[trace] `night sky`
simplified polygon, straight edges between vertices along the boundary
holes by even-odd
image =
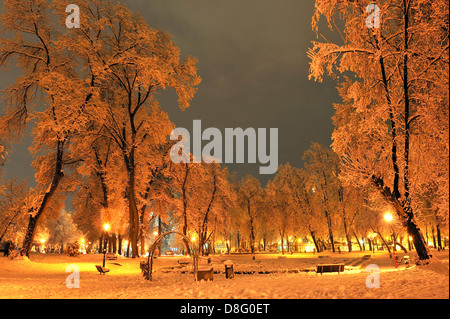
[[[225,128],[279,128],[279,164],[289,162],[297,167],[302,165],[301,157],[312,141],[327,145],[331,144],[333,104],[340,101],[334,81],[328,79],[321,83],[308,80],[309,61],[307,51],[313,41],[318,39],[310,26],[314,8],[314,1],[282,0],[229,0],[225,1],[211,0],[127,0],[122,2],[134,11],[140,13],[151,27],[163,30],[171,34],[183,57],[190,55],[199,58],[198,67],[202,82],[189,110],[182,111],[177,108],[175,93],[171,92],[160,96],[161,105],[176,126],[185,128],[192,132],[192,120],[202,120],[202,128],[215,127],[224,132]],[[29,137],[20,145],[14,145],[5,166],[6,177],[28,178],[31,187],[34,183],[34,172],[30,165],[32,159],[28,152]],[[229,170],[238,172],[238,176],[242,177],[249,173],[259,178],[264,185],[274,175],[259,175],[260,163],[252,164],[228,164]],[[2,73],[0,80],[0,89],[6,88],[13,78],[7,75],[15,72]]]

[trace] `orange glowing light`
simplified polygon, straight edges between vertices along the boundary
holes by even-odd
[[[391,213],[387,212],[384,216],[384,218],[387,222],[391,222],[393,219],[393,217]]]

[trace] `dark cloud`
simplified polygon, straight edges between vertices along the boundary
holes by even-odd
[[[314,1],[282,0],[229,0],[225,1],[199,0],[126,0],[121,2],[142,15],[151,27],[164,30],[172,35],[175,43],[180,47],[182,56],[192,55],[198,58],[199,73],[203,81],[190,109],[183,111],[177,109],[174,93],[163,94],[160,99],[163,107],[177,126],[191,129],[193,119],[201,119],[203,128],[212,126],[223,130],[227,127],[266,127],[275,127],[279,129],[279,163],[290,161],[294,165],[302,165],[301,157],[312,141],[327,145],[331,143],[333,104],[339,100],[333,82],[316,83],[308,80],[309,61],[307,51],[316,36],[311,27],[311,20],[314,10]],[[27,151],[17,146],[7,166],[9,176],[32,174],[28,169],[24,170],[20,166],[29,167]],[[233,164],[228,167],[242,176],[248,173],[258,176],[259,164]],[[260,175],[261,180],[264,184],[271,175]],[[4,82],[0,80],[1,88],[4,88]]]
[[[181,49],[183,56],[192,55],[199,59],[198,68],[203,81],[190,109],[181,113],[175,107],[175,98],[167,99],[163,104],[177,126],[191,128],[193,119],[201,119],[203,127],[213,126],[222,129],[226,127],[279,127],[279,159],[281,163],[287,161],[300,166],[302,153],[307,149],[312,140],[327,145],[331,143],[333,103],[338,101],[334,83],[326,81],[320,84],[308,80],[309,60],[306,53],[316,35],[311,28],[311,21],[314,10],[314,1],[283,0],[279,1],[267,0],[231,0],[225,1],[187,0],[152,0],[130,0],[124,2],[131,8],[142,15],[151,27],[161,29],[173,35],[173,39]],[[258,176],[258,165],[229,164],[230,170],[236,170],[241,177],[248,172]],[[260,175],[261,180],[265,182],[272,176]]]

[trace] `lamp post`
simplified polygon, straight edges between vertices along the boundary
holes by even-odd
[[[393,244],[392,245],[392,255],[394,259],[395,268],[397,268],[397,262],[395,252],[395,235],[392,226],[391,227],[392,234],[391,235]],[[391,223],[393,219],[393,217],[391,213],[387,212],[384,216],[384,219],[389,223]]]
[[[191,242],[193,243],[192,248],[193,264],[193,268],[194,280],[197,281],[198,279],[198,257],[199,259],[198,253],[195,252],[195,247],[196,237],[197,236],[193,235],[191,237]]]
[[[103,226],[104,232],[103,236],[104,240],[104,245],[103,249],[105,252],[107,245],[107,240],[108,230],[110,229],[110,225],[107,223],[106,222]]]
[[[191,237],[191,241],[193,244],[193,245],[192,249],[195,254],[195,249],[196,241],[197,239],[195,235],[192,235]]]

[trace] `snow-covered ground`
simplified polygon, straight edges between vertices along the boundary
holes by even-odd
[[[449,251],[440,252],[434,251],[435,259],[430,265],[406,267],[403,263],[395,270],[394,263],[387,253],[363,253],[359,252],[336,254],[329,253],[321,254],[295,254],[282,257],[276,254],[257,254],[254,261],[250,255],[219,255],[211,256],[212,265],[216,273],[213,281],[206,281],[195,282],[190,267],[179,268],[178,259],[190,260],[186,257],[174,256],[161,257],[156,260],[153,281],[143,280],[138,262],[146,258],[133,259],[120,256],[115,261],[106,261],[106,266],[111,271],[105,275],[100,275],[94,265],[101,265],[103,255],[81,255],[77,257],[47,254],[32,254],[29,260],[12,260],[6,257],[0,257],[0,298],[37,298],[41,299],[64,298],[119,298],[124,299],[132,298],[183,299],[212,298],[216,299],[231,298],[273,299],[344,298],[418,298],[449,299]],[[339,274],[335,273],[316,274],[316,265],[325,263],[346,263],[345,271]],[[66,277],[73,273],[65,271],[70,264],[76,264],[80,271],[80,288],[70,288],[66,287]],[[370,273],[365,270],[370,263],[379,266],[379,288],[368,288],[365,282]],[[231,260],[237,273],[233,279],[226,279],[224,273],[224,262]],[[371,255],[370,259],[362,259],[367,254]]]

